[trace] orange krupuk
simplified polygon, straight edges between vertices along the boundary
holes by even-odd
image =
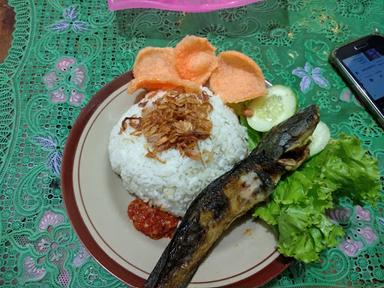
[[[241,102],[265,95],[267,91],[265,85],[263,73],[257,64],[249,57],[237,51],[224,51],[218,55],[219,61],[218,67],[212,74],[209,80],[209,85],[210,89],[226,103],[237,103]]]

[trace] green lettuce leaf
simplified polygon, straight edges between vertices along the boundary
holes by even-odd
[[[333,208],[335,202],[341,197],[347,196],[355,202],[366,202],[374,205],[381,196],[379,173],[377,160],[368,154],[361,146],[359,140],[355,137],[341,135],[340,139],[331,141],[323,151],[306,162],[297,170],[281,180],[275,189],[268,203],[256,207],[253,216],[259,217],[272,226],[279,232],[278,249],[284,255],[293,257],[306,263],[319,260],[321,251],[327,248],[336,246],[344,233],[342,228],[328,219],[325,214],[327,209]]]
[[[248,137],[248,146],[249,150],[253,150],[256,147],[260,140],[262,135],[261,133],[256,131],[252,128],[249,125],[245,117],[243,116],[239,116],[240,124],[246,128]]]

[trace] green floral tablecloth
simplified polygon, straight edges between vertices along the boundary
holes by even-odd
[[[63,149],[70,130],[80,111],[102,86],[131,68],[136,54],[140,48],[147,46],[172,46],[188,33],[207,37],[220,50],[239,50],[249,55],[259,63],[269,81],[291,86],[298,93],[300,105],[316,103],[320,106],[323,121],[329,124],[333,137],[342,132],[358,136],[370,153],[379,159],[382,183],[384,183],[384,133],[355,99],[353,95],[328,63],[328,55],[333,48],[345,41],[373,32],[384,32],[384,2],[380,0],[268,0],[245,7],[206,14],[188,14],[150,10],[132,10],[112,13],[108,11],[105,0],[84,1],[80,0],[8,0],[16,13],[16,25],[8,58],[0,66],[0,287],[121,287],[126,286],[101,267],[80,243],[72,229],[65,211],[60,189],[60,172]],[[332,287],[384,287],[384,202],[373,207],[346,202],[331,215],[346,228],[346,236],[338,247],[324,252],[321,263],[309,265],[295,264],[266,286],[273,287],[327,286]]]

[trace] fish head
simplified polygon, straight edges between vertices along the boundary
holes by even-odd
[[[311,105],[271,129],[261,140],[257,148],[251,154],[260,155],[261,159],[264,164],[273,163],[275,169],[282,169],[286,171],[293,170],[302,164],[309,155],[309,146],[311,137],[320,119],[319,108],[315,105]],[[276,167],[275,163],[280,165]]]

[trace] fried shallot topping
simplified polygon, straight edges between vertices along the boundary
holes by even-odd
[[[198,141],[209,138],[211,133],[212,124],[209,118],[209,113],[212,109],[212,105],[210,104],[208,95],[203,92],[199,94],[191,93],[186,93],[175,90],[170,90],[162,97],[153,101],[152,105],[146,105],[142,110],[142,116],[125,119],[122,124],[123,130],[127,122],[134,130],[133,135],[143,134],[152,149],[147,157],[156,159],[156,153],[164,151],[172,148],[176,149],[183,155],[195,160],[201,160],[202,156],[198,148]]]

